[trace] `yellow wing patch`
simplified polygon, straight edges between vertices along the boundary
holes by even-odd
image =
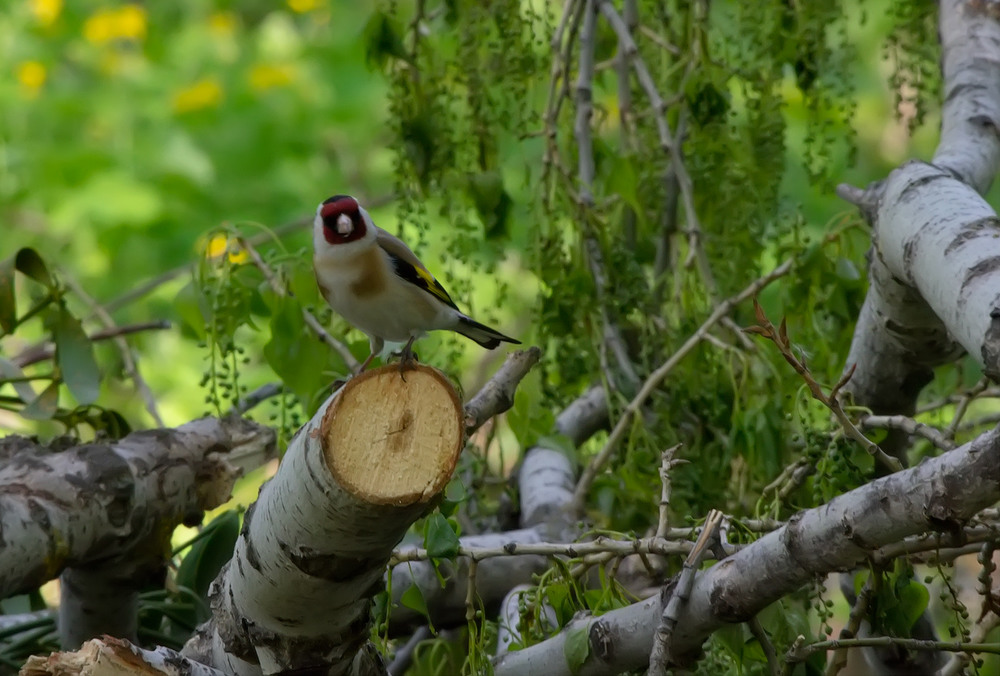
[[[404,280],[414,284],[432,295],[449,306],[457,310],[457,307],[441,284],[425,269],[414,265],[388,251],[395,273]]]

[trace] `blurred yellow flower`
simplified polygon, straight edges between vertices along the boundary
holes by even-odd
[[[294,11],[298,13],[305,13],[316,9],[320,4],[319,0],[287,0],[288,6]]]
[[[185,113],[216,106],[221,102],[223,95],[222,88],[215,78],[204,78],[187,87],[182,89],[175,93],[172,104],[175,113]]]
[[[61,13],[63,4],[62,0],[29,0],[30,11],[35,17],[39,24],[43,26],[50,26],[57,20]]]
[[[141,6],[134,4],[128,4],[119,8],[105,9],[99,10],[88,18],[84,25],[84,36],[86,40],[94,44],[103,44],[118,39],[127,39],[139,41],[145,38],[147,29],[147,19],[145,10]]]
[[[252,88],[258,91],[264,91],[274,87],[287,86],[293,79],[294,73],[292,67],[287,65],[256,64],[251,70],[249,74],[249,81]]]
[[[236,25],[236,17],[232,12],[226,11],[219,11],[213,13],[209,16],[208,23],[210,31],[219,36],[228,35],[234,32]]]
[[[236,264],[240,264],[248,260],[248,253],[240,246],[236,239],[232,239],[222,232],[219,232],[212,235],[205,248],[205,257],[211,260],[219,259],[228,253],[228,259],[230,263]]]
[[[26,61],[19,64],[16,71],[17,78],[27,94],[30,96],[35,96],[46,81],[47,73],[45,66],[37,61]]]

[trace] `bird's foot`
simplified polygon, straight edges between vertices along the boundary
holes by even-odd
[[[418,361],[416,353],[412,351],[412,344],[415,338],[411,338],[400,352],[399,371],[401,378],[405,381],[405,370],[414,368]]]

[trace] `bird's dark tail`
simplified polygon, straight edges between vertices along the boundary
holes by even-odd
[[[487,349],[494,349],[502,342],[506,342],[520,345],[520,341],[504,335],[495,330],[473,320],[465,315],[460,316],[458,326],[453,330],[471,339]]]

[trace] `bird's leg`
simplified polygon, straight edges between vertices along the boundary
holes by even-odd
[[[373,351],[365,360],[361,365],[357,372],[359,374],[365,371],[377,354]]]
[[[399,370],[402,378],[404,371],[408,368],[412,368],[416,362],[416,358],[412,350],[412,346],[415,340],[416,336],[411,336],[401,351],[400,356]]]
[[[373,336],[369,336],[370,348],[371,353],[362,364],[358,370],[357,374],[364,372],[368,367],[372,361],[382,350],[384,346],[384,340],[378,337]]]

